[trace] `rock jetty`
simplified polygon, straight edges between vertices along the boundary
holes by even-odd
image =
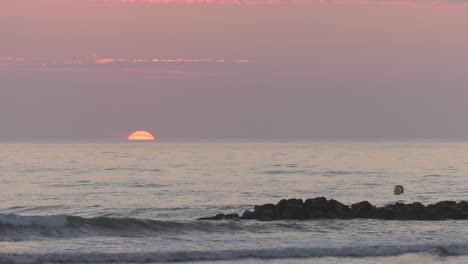
[[[468,219],[468,201],[457,202],[453,201],[443,201],[425,206],[422,203],[416,202],[406,204],[397,202],[398,203],[378,207],[373,205],[367,201],[356,203],[349,206],[332,199],[328,200],[322,196],[304,201],[301,199],[284,199],[275,204],[271,204],[255,205],[253,211],[247,210],[241,215],[235,214],[220,214],[210,217],[199,218],[198,220],[255,220],[268,221],[293,219],[297,220],[320,219],[354,219],[358,218],[369,219],[402,220],[441,220],[456,219],[454,220]]]

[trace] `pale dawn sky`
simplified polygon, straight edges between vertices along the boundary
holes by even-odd
[[[159,139],[323,139],[468,138],[468,1],[398,1],[212,0],[1,0],[0,8],[0,140],[59,139],[124,139],[132,130],[149,130]]]

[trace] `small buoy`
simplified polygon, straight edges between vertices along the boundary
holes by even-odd
[[[404,187],[401,185],[396,185],[394,188],[394,195],[399,195],[404,193]]]

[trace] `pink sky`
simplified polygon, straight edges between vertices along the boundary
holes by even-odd
[[[458,138],[468,136],[468,108],[465,103],[468,93],[468,1],[291,1],[231,0],[227,1],[75,0],[2,0],[0,4],[0,77],[3,82],[0,87],[0,139],[69,138],[118,138],[134,130],[149,129],[159,138],[190,138],[291,139],[316,138],[400,138],[429,137]]]

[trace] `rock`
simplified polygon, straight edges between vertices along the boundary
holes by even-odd
[[[239,218],[240,218],[238,214],[217,214],[216,216],[210,217],[205,217],[197,219],[198,220],[239,220]]]
[[[305,201],[303,206],[305,210],[305,216],[308,218],[325,218],[327,217],[326,210],[327,212],[328,203],[326,198],[322,197],[318,197],[313,199],[308,199]]]
[[[248,210],[244,211],[244,212],[241,217],[241,219],[249,220],[256,219],[256,217],[255,213]]]
[[[457,203],[454,201],[442,201],[435,204],[428,205],[425,218],[429,219],[430,220],[436,220],[457,219],[467,219],[468,215],[463,210],[459,208]]]
[[[339,219],[363,218],[393,220],[435,220],[458,219],[468,219],[468,201],[463,201],[458,203],[453,201],[443,201],[426,206],[419,202],[415,202],[408,204],[398,202],[381,207],[374,206],[367,201],[352,204],[351,207],[347,206],[336,200],[328,200],[322,197],[311,199],[307,199],[304,203],[302,199],[284,199],[276,204],[267,204],[254,206],[254,212],[246,210],[240,218],[238,214],[218,214],[214,216],[201,218],[198,220],[228,220],[251,219],[271,221],[271,220],[294,219],[318,219],[322,218]]]
[[[372,204],[371,204],[367,201],[363,201],[351,205],[351,209],[354,211],[359,210],[363,211],[367,211],[371,209],[372,208]]]
[[[282,216],[284,211],[284,210],[288,204],[288,200],[287,199],[283,199],[281,200],[276,204],[275,209],[275,214],[279,216]]]
[[[457,205],[458,204],[454,201],[442,201],[440,202],[439,202],[435,204],[434,205],[435,208],[438,208],[451,206],[453,207]]]
[[[333,199],[329,200],[331,201],[328,201],[327,211],[330,211],[335,213],[339,215],[339,216],[343,216],[349,213],[352,210],[348,207],[350,206],[345,205],[338,201]]]
[[[305,217],[305,212],[303,207],[302,204],[292,203],[291,203],[287,205],[282,216],[283,219],[301,219]]]
[[[318,198],[308,199],[306,200],[304,204],[305,207],[312,210],[322,210],[326,209],[327,205],[327,199],[324,197],[316,197]]]
[[[228,214],[224,216],[224,219],[227,220],[239,220],[240,217],[239,216],[237,213],[232,213],[234,214]]]
[[[394,217],[394,219],[403,220],[415,220],[415,216],[416,217],[414,214],[410,216],[408,206],[402,203],[398,203],[397,205],[396,203],[392,210]]]
[[[420,210],[424,210],[426,208],[422,203],[416,202],[411,203],[413,204],[408,204],[408,207],[411,208],[417,209]]]
[[[463,211],[468,213],[468,202],[466,201],[462,201],[458,203],[455,207],[460,209],[463,210]]]
[[[380,219],[391,220],[395,218],[395,215],[392,209],[390,208],[385,207],[383,208],[377,208],[375,213],[374,216],[375,219]]]
[[[420,220],[424,219],[424,215],[426,211],[426,207],[422,204],[418,202],[413,202],[415,203],[409,204],[407,206],[408,209],[406,213],[407,214],[406,219],[411,220]]]
[[[442,220],[453,219],[458,220],[463,219],[467,219],[467,214],[462,210],[453,206],[449,206],[448,205],[444,206],[435,206],[435,207],[434,211],[430,214],[430,219],[433,220]]]
[[[372,215],[375,209],[368,201],[364,201],[354,204],[351,205],[351,208],[355,217],[360,218],[371,218]]]
[[[301,199],[287,199],[289,200],[283,199],[277,204],[276,204],[275,208],[276,216],[282,218],[280,217],[284,217],[284,212],[286,207],[291,204],[301,206],[302,208],[303,204],[303,200]]]
[[[274,219],[276,215],[275,210],[275,205],[273,204],[266,204],[262,205],[258,205],[254,206],[254,214],[256,215],[257,219],[263,219],[265,220],[270,219]]]

